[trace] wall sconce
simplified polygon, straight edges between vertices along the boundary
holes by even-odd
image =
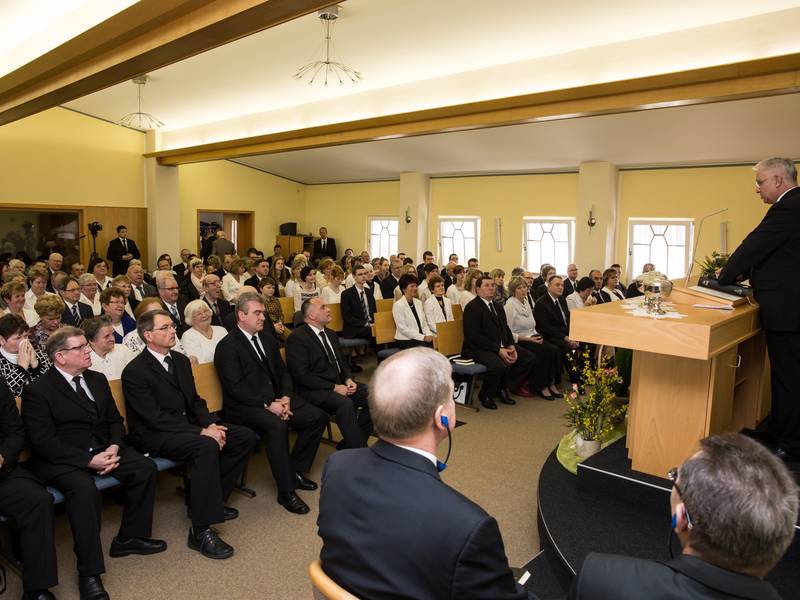
[[[408,207],[405,211],[405,220],[406,224],[410,224],[412,222],[412,218],[410,212],[410,207]]]
[[[589,211],[589,217],[587,223],[590,229],[597,225],[597,221],[593,216],[593,212],[594,206],[592,206]]]

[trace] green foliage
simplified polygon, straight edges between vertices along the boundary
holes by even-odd
[[[695,261],[701,269],[701,276],[706,277],[710,277],[715,276],[716,270],[725,266],[729,259],[730,255],[726,253],[720,253],[714,250],[710,256],[705,256],[702,261]]]
[[[573,389],[564,396],[570,410],[563,416],[567,421],[567,426],[575,429],[584,440],[594,440],[603,441],[623,420],[627,411],[627,403],[617,400],[615,391],[622,380],[616,368],[608,366],[609,358],[604,356],[594,368],[589,359],[589,349],[583,353],[583,367],[581,371],[581,378],[584,388],[581,394],[578,384],[573,384]]]

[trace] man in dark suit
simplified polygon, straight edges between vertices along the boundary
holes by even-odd
[[[204,276],[202,281],[204,293],[204,302],[208,305],[212,312],[212,317],[211,324],[214,325],[224,327],[224,322],[225,318],[232,310],[230,303],[221,298],[221,282],[219,277],[214,274],[209,274]]]
[[[353,269],[353,277],[355,284],[341,293],[340,304],[343,322],[343,338],[359,338],[371,340],[372,336],[371,326],[374,322],[374,315],[376,311],[376,304],[372,290],[366,284],[367,270],[363,265]]]
[[[124,426],[105,376],[91,370],[91,349],[82,330],[66,325],[50,335],[47,344],[48,356],[54,365],[44,374],[23,390],[22,415],[34,455],[27,464],[42,481],[64,492],[78,566],[81,599],[108,599],[100,575],[105,571],[100,536],[102,500],[92,475],[112,475],[122,483],[126,501],[119,532],[112,542],[110,552],[112,558],[134,554],[153,554],[166,550],[166,542],[151,538],[157,470],[154,462],[123,443]]]
[[[800,311],[796,308],[800,293],[800,280],[795,274],[800,253],[800,189],[797,185],[797,172],[794,164],[790,159],[772,158],[760,162],[756,167],[756,190],[765,203],[771,205],[760,224],[744,240],[732,255],[717,279],[724,286],[748,278],[760,307],[760,320],[765,333],[771,368],[772,405],[768,431],[768,442],[774,444],[778,453],[800,456],[800,347]]]
[[[132,264],[127,271],[127,275],[131,285],[131,295],[130,300],[137,305],[146,297],[158,295],[156,287],[150,284],[145,281],[145,272],[141,264]]]
[[[569,333],[570,312],[563,294],[563,281],[560,276],[556,275],[551,277],[547,285],[547,291],[536,303],[534,307],[534,318],[537,330],[541,333],[545,341],[553,344],[560,349],[564,358],[564,366],[570,374],[570,380],[575,383],[579,383],[578,370],[575,365],[580,362],[580,343],[570,338]]]
[[[64,302],[65,308],[62,314],[61,323],[65,325],[70,325],[75,327],[79,327],[83,320],[93,318],[94,314],[91,306],[84,303],[80,302],[81,289],[78,280],[73,277],[64,277],[59,280],[56,289],[57,292]]]
[[[269,262],[263,257],[256,260],[254,264],[254,274],[244,282],[244,285],[248,285],[253,287],[258,290],[260,288],[259,283],[268,276],[269,268]]]
[[[189,276],[189,270],[188,263],[192,255],[191,251],[186,248],[180,250],[180,258],[181,260],[174,265],[172,270],[176,273],[178,279],[180,280],[185,276]]]
[[[514,344],[513,336],[507,324],[506,314],[502,305],[494,301],[495,283],[490,276],[481,276],[476,279],[476,297],[468,303],[464,311],[463,319],[464,339],[462,349],[462,355],[473,359],[487,368],[479,395],[479,399],[485,408],[496,409],[497,407],[492,397],[498,394],[501,401],[506,404],[516,403],[509,395],[507,387],[516,388],[525,383],[529,384],[535,361],[535,356],[525,349]],[[529,389],[538,389],[534,383]]]
[[[455,408],[450,364],[445,357],[430,349],[419,347],[399,352],[381,363],[376,371],[370,401],[376,433],[381,437],[373,446],[334,454],[328,459],[323,475],[317,531],[324,542],[320,555],[324,572],[341,586],[360,598],[490,598],[494,600],[521,600],[532,597],[517,585],[508,564],[497,522],[479,506],[442,482],[438,473],[447,465],[436,460],[435,450],[455,426]],[[418,385],[408,386],[409,373],[413,373]]]
[[[18,465],[18,458],[25,441],[25,431],[14,399],[6,385],[1,385],[0,390],[0,513],[12,517],[15,521],[19,532],[21,556],[23,564],[23,600],[53,600],[54,596],[47,589],[58,585],[57,566],[53,529],[53,497],[27,469]]]
[[[336,416],[336,423],[344,436],[339,448],[355,448],[364,446],[372,431],[372,426],[367,405],[368,397],[367,386],[354,382],[347,360],[342,353],[336,333],[325,327],[331,320],[330,311],[321,299],[313,298],[304,302],[301,309],[305,323],[293,331],[286,341],[287,363],[298,393],[304,398],[327,413]]]
[[[168,274],[159,273],[156,279],[157,292],[163,307],[169,314],[175,326],[179,339],[189,326],[184,321],[185,316],[184,311],[187,303],[186,299],[180,296],[180,288],[175,278]]]
[[[382,280],[380,285],[381,289],[381,294],[383,298],[388,299],[394,298],[394,290],[399,284],[399,280],[403,265],[401,260],[395,258],[391,261],[390,268],[390,273]]]
[[[226,418],[232,422],[246,425],[261,435],[266,435],[266,453],[278,490],[277,501],[289,511],[299,515],[309,513],[308,505],[296,494],[295,489],[316,490],[318,485],[303,475],[310,470],[328,420],[324,412],[306,401],[294,391],[291,378],[280,356],[278,343],[274,335],[266,331],[274,327],[263,327],[267,318],[262,297],[253,293],[240,293],[236,309],[237,326],[217,345],[214,362],[222,386]],[[289,428],[298,433],[293,450],[289,453]]]
[[[220,538],[210,525],[237,518],[238,511],[224,505],[245,467],[257,437],[247,428],[223,423],[209,413],[206,403],[197,393],[189,359],[171,350],[176,340],[174,326],[167,311],[158,310],[145,313],[139,319],[137,330],[147,346],[123,371],[122,380],[131,438],[139,449],[191,465],[191,480],[189,488],[191,526],[187,546],[210,558],[223,559],[231,557],[235,550]]]
[[[757,443],[739,434],[726,433],[701,440],[700,451],[670,473],[673,483],[671,498],[672,528],[682,548],[682,555],[670,561],[654,561],[613,555],[589,554],[575,579],[569,596],[570,600],[714,600],[724,598],[763,600],[779,600],[780,596],[764,579],[793,541],[798,508],[797,486],[785,465]]]
[[[335,261],[337,257],[336,243],[335,239],[328,237],[327,227],[320,227],[319,232],[320,238],[314,241],[312,258],[315,260],[319,260],[323,258],[328,257]]]
[[[567,266],[567,277],[563,280],[564,288],[563,296],[565,298],[577,290],[577,284],[579,279],[577,266],[573,263]]]
[[[136,245],[135,241],[127,238],[127,228],[123,225],[118,225],[116,229],[118,237],[109,242],[106,258],[112,262],[112,272],[113,276],[122,275],[126,273],[131,259],[140,259],[140,253]]]

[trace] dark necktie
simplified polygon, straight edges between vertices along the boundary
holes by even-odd
[[[128,252],[127,239],[121,239],[124,251],[126,253]]]
[[[164,362],[167,366],[167,370],[170,375],[174,377],[175,375],[175,369],[173,360],[171,356],[167,355],[164,359]]]
[[[220,321],[220,315],[218,307],[217,302],[213,302],[211,305],[212,311],[217,320]]]
[[[137,289],[138,289],[140,295],[140,299],[144,299],[145,298],[145,294],[142,283],[140,284]]]
[[[446,322],[447,318],[447,315],[445,307],[445,303],[442,297],[436,297],[441,310],[443,315],[445,319]]]
[[[340,369],[334,353],[329,343],[324,331],[320,331],[319,335],[328,358],[329,363],[339,371]]]
[[[73,305],[71,310],[72,316],[74,320],[77,327],[80,327],[82,320],[79,314],[77,309],[77,305]]]
[[[81,383],[82,378],[80,376],[76,376],[72,378],[72,380],[76,387],[76,392],[79,398],[90,405],[96,410],[96,404],[87,393],[82,386]]]
[[[415,305],[412,300],[410,303],[409,301],[409,307],[416,321],[418,328],[419,333],[423,335],[423,330],[421,324],[421,322],[416,310]]]
[[[278,384],[273,373],[271,366],[267,360],[265,355],[261,347],[257,336],[253,335],[250,339],[261,362],[267,370],[272,385],[274,398],[278,398],[280,395]]]
[[[494,306],[494,302],[489,300],[488,305],[489,309],[493,319],[497,322],[497,315]]]
[[[363,311],[365,319],[368,325],[372,322],[369,311],[368,305],[366,299],[365,294],[362,290],[360,293],[359,291]]]
[[[563,322],[565,326],[568,326],[566,316],[557,298],[554,302],[560,313],[562,317]]]
[[[262,363],[266,361],[265,354],[262,352],[257,336],[253,335],[251,338],[251,341]]]
[[[174,319],[177,324],[181,324],[180,318],[177,310],[174,305],[169,307],[169,311],[170,311]]]

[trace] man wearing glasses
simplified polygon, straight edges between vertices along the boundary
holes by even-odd
[[[779,600],[780,596],[764,578],[778,562],[793,540],[798,508],[798,488],[786,466],[760,444],[740,434],[727,433],[701,439],[699,451],[668,475],[673,484],[670,498],[671,528],[681,545],[682,553],[671,561],[661,562],[612,555],[588,554],[570,592],[569,599],[616,600],[640,599],[657,600],[712,599],[731,598],[762,600]]]
[[[23,391],[22,416],[34,456],[26,464],[45,483],[62,491],[66,499],[66,508],[72,531],[79,575],[80,599],[102,600],[108,597],[100,576],[105,570],[100,535],[102,498],[95,485],[94,475],[112,475],[122,483],[126,501],[119,531],[111,544],[110,556],[120,557],[132,554],[154,554],[166,550],[166,542],[150,538],[152,526],[157,471],[155,463],[123,443],[124,427],[105,376],[91,370],[90,348],[82,330],[67,325],[55,331],[47,341],[47,352],[53,367]]]
[[[179,298],[180,290],[177,281],[170,275],[163,275],[159,273],[156,279],[157,289],[163,307],[169,314],[176,327],[177,335],[180,338],[187,327],[184,321],[184,310],[187,303],[185,299]]]

